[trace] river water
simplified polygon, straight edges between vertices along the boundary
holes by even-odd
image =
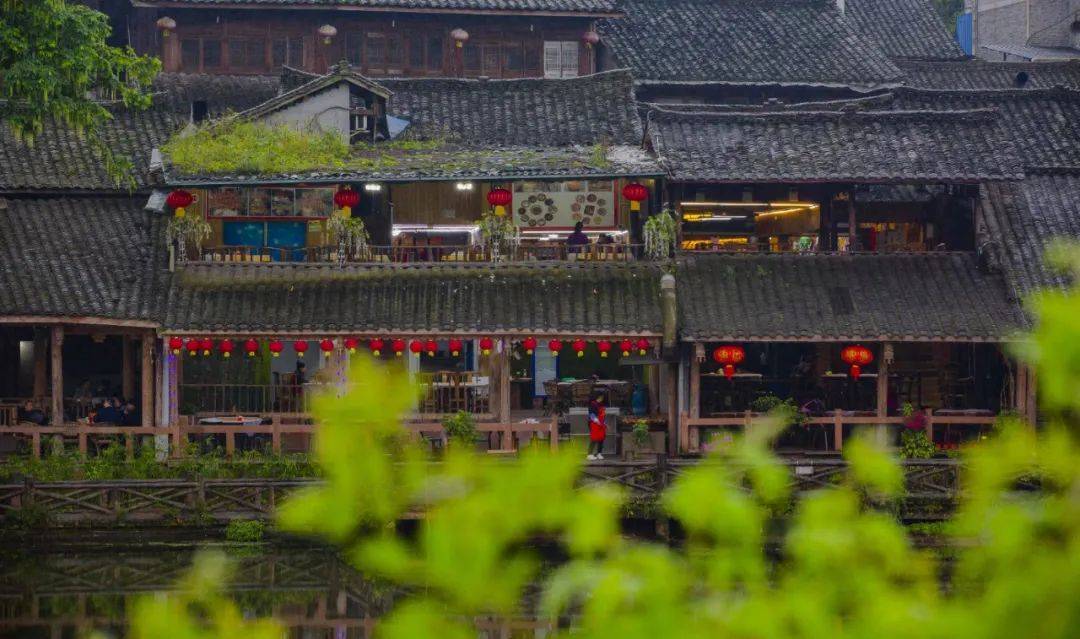
[[[88,636],[91,630],[100,630],[115,638],[126,636],[126,615],[135,597],[169,590],[189,565],[197,548],[209,546],[224,549],[234,564],[234,579],[227,590],[247,618],[275,616],[288,627],[288,636],[299,639],[349,639],[370,637],[377,620],[391,608],[399,591],[391,586],[368,579],[340,560],[332,549],[302,543],[285,541],[247,546],[228,546],[223,544],[112,538],[88,543],[7,544],[0,555],[0,638],[76,639]],[[542,637],[548,634],[546,625],[529,619],[507,620],[477,620],[481,637]]]

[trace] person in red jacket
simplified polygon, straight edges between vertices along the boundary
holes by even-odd
[[[604,398],[602,394],[598,394],[589,404],[588,414],[589,432],[590,441],[587,458],[589,460],[600,460],[604,459],[602,452],[603,445],[606,435],[606,409],[603,404]]]

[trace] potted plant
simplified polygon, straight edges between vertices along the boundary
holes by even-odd
[[[651,432],[647,419],[638,419],[634,423],[630,431],[623,433],[623,446],[624,456],[630,459],[635,459],[640,455],[653,455],[663,452],[664,446],[664,432]]]
[[[465,447],[470,447],[475,446],[478,436],[475,419],[470,413],[463,411],[459,411],[456,413],[446,417],[443,421],[443,425],[448,441],[454,445],[461,445]]]
[[[646,257],[652,260],[664,260],[669,258],[674,250],[677,236],[677,226],[674,215],[670,209],[666,208],[657,214],[649,218],[643,225],[644,249]]]
[[[336,236],[338,247],[337,255],[339,264],[343,266],[349,256],[357,256],[366,252],[370,238],[362,219],[348,214],[342,209],[333,213],[327,222],[327,230]]]
[[[934,456],[936,449],[933,443],[927,435],[926,430],[927,419],[925,413],[921,411],[916,411],[911,403],[906,403],[902,406],[901,413],[904,418],[904,429],[901,435],[900,457],[907,459],[928,459]]]

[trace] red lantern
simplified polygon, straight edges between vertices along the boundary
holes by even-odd
[[[612,345],[610,341],[602,340],[597,343],[597,348],[600,354],[600,358],[607,358],[609,353],[612,349]]]
[[[319,346],[322,352],[325,357],[330,357],[334,349],[334,342],[330,339],[324,339],[320,341]]]
[[[600,37],[598,33],[594,31],[590,30],[585,32],[582,37],[583,42],[584,42],[587,49],[591,48],[595,45],[600,42]]]
[[[201,347],[202,351],[203,356],[209,356],[213,349],[213,340],[209,338],[205,338],[201,340],[200,349]]]
[[[427,353],[429,357],[434,357],[436,353],[437,349],[437,342],[434,340],[427,340],[424,345],[424,349]]]
[[[392,343],[392,349],[396,356],[400,357],[406,349],[406,344],[405,340],[399,339],[395,339]]]
[[[630,183],[625,185],[622,191],[623,197],[630,201],[632,211],[640,211],[640,203],[648,198],[649,194],[648,189],[644,186],[638,183]]]
[[[488,337],[484,337],[479,340],[479,344],[482,354],[486,356],[491,354],[494,347],[494,342],[492,338]]]
[[[299,357],[303,358],[309,346],[307,342],[303,340],[297,340],[293,342],[293,347],[296,353]]]
[[[188,351],[189,356],[197,356],[201,346],[201,340],[196,338],[194,339],[188,339],[186,343],[186,347]]]
[[[732,379],[735,373],[735,366],[732,364],[726,364],[723,368],[723,374],[728,380]]]
[[[850,374],[852,378],[857,380],[861,375],[861,367],[870,364],[874,359],[872,351],[864,346],[858,345],[852,345],[844,348],[841,353],[841,359],[846,363],[850,365]]]
[[[573,341],[571,346],[574,351],[579,358],[584,356],[584,352],[587,346],[586,341],[579,339]]]
[[[527,337],[521,342],[522,346],[529,355],[533,354],[537,346],[537,340],[532,337]]]
[[[248,356],[251,357],[255,357],[259,348],[259,344],[256,340],[252,339],[247,339],[244,344],[244,349]]]
[[[345,218],[350,217],[352,209],[358,205],[360,201],[360,196],[359,192],[352,189],[350,185],[344,185],[334,194],[334,202],[342,211]]]
[[[279,340],[274,339],[270,341],[268,347],[273,357],[279,357],[284,347],[283,343]]]
[[[183,340],[179,337],[174,336],[170,338],[168,342],[168,346],[171,352],[175,355],[179,355],[182,349],[184,344]]]
[[[639,355],[644,356],[646,355],[650,347],[650,344],[648,340],[644,338],[637,339],[636,345],[639,351]]]
[[[469,33],[465,30],[461,28],[455,28],[450,33],[451,38],[455,41],[456,48],[462,48],[469,38]]]
[[[343,343],[345,348],[349,354],[353,354],[356,352],[359,342],[355,337],[349,337],[345,338]]]
[[[549,350],[557,357],[562,349],[564,344],[559,340],[550,340],[548,344]]]
[[[376,338],[369,341],[369,347],[373,355],[377,357],[380,356],[385,344],[383,340],[379,338]]]
[[[450,339],[449,342],[449,349],[453,357],[459,356],[463,349],[463,342],[458,339]]]
[[[619,348],[624,358],[630,356],[633,345],[632,341],[628,339],[620,340]]]
[[[423,343],[418,340],[412,340],[409,345],[410,352],[416,355],[420,355],[423,349]]]
[[[175,189],[167,197],[166,204],[175,210],[175,217],[185,217],[185,208],[191,205],[194,201],[194,196],[188,191],[181,189]]]
[[[511,203],[512,199],[512,194],[509,190],[502,188],[495,188],[490,190],[487,196],[488,203],[493,207],[496,215],[501,216],[506,215],[505,207]]]
[[[225,339],[220,342],[218,346],[219,350],[224,358],[230,358],[233,351],[235,347],[233,342],[229,339]]]
[[[735,373],[736,366],[745,360],[745,352],[742,346],[734,345],[723,345],[714,350],[712,356],[715,362],[722,365],[723,373],[728,380],[732,379]]]

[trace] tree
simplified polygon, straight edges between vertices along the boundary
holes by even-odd
[[[0,0],[3,11],[0,17],[0,117],[19,138],[30,144],[48,122],[54,122],[70,127],[83,135],[95,146],[118,181],[127,167],[121,158],[113,158],[109,150],[96,136],[99,126],[112,116],[104,101],[110,101],[128,108],[147,108],[150,104],[150,86],[161,65],[156,58],[137,55],[130,47],[120,48],[106,44],[111,29],[106,16],[83,5],[70,4],[64,0]]]

